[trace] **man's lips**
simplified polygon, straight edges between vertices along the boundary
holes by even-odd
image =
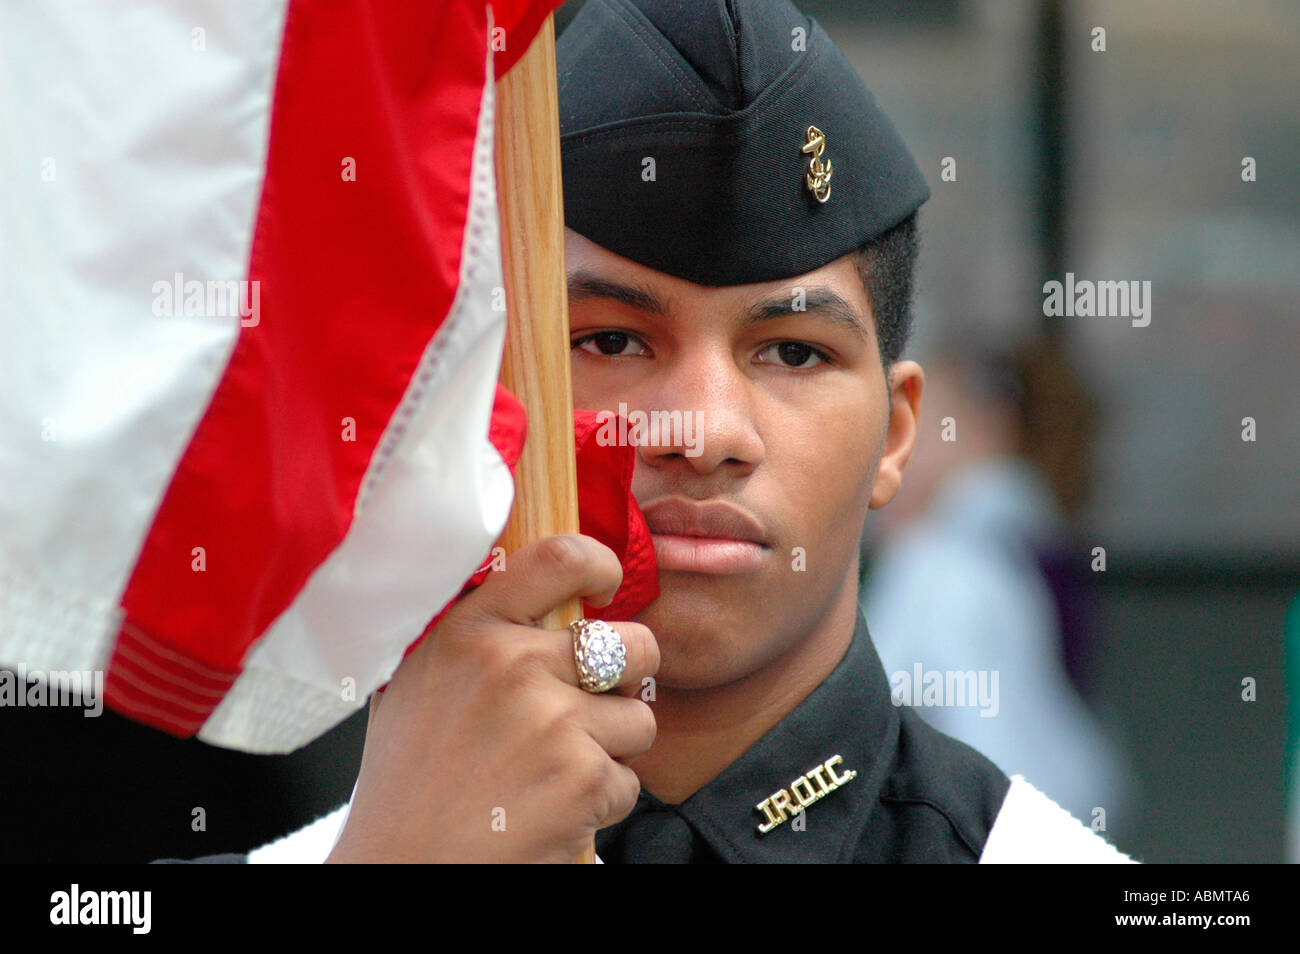
[[[652,534],[658,569],[662,571],[676,571],[718,574],[729,574],[749,572],[760,568],[769,550],[752,542],[729,539]]]
[[[674,497],[658,499],[642,508],[653,539],[658,566],[661,570],[723,574],[750,572],[760,567],[771,549],[766,533],[756,519],[741,508],[719,501],[699,503]]]

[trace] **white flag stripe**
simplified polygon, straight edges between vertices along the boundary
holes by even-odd
[[[153,284],[176,276],[207,282],[245,279],[265,162],[272,96],[286,6],[284,0],[206,1],[138,6],[45,0],[0,0],[0,180],[0,302],[4,302],[5,368],[0,383],[0,621],[0,662],[22,661],[34,668],[101,668],[109,657],[120,616],[116,607],[175,466],[210,400],[240,329],[239,317],[155,315]]]

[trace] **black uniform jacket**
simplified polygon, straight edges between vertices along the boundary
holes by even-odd
[[[977,862],[1011,783],[1008,777],[979,752],[929,726],[911,708],[897,706],[860,611],[851,646],[833,673],[793,711],[711,782],[680,804],[668,806],[644,791],[630,817],[597,833],[597,854],[606,862],[860,862]]]

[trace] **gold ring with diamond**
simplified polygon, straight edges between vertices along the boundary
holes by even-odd
[[[580,687],[589,692],[598,693],[605,692],[617,685],[624,673],[626,664],[626,648],[618,632],[605,621],[582,618],[569,623],[569,628],[572,632],[574,656]]]

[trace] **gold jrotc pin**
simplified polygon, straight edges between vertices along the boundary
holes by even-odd
[[[760,834],[766,834],[787,820],[788,816],[797,814],[857,776],[856,770],[849,770],[841,774],[835,768],[844,761],[838,753],[791,782],[788,789],[782,788],[755,806],[768,819],[756,827]]]
[[[806,184],[819,203],[824,203],[828,200],[831,189],[832,164],[830,160],[822,161],[822,157],[825,147],[825,137],[821,130],[815,126],[809,126],[806,131],[806,140],[801,151],[812,156],[806,175]]]

